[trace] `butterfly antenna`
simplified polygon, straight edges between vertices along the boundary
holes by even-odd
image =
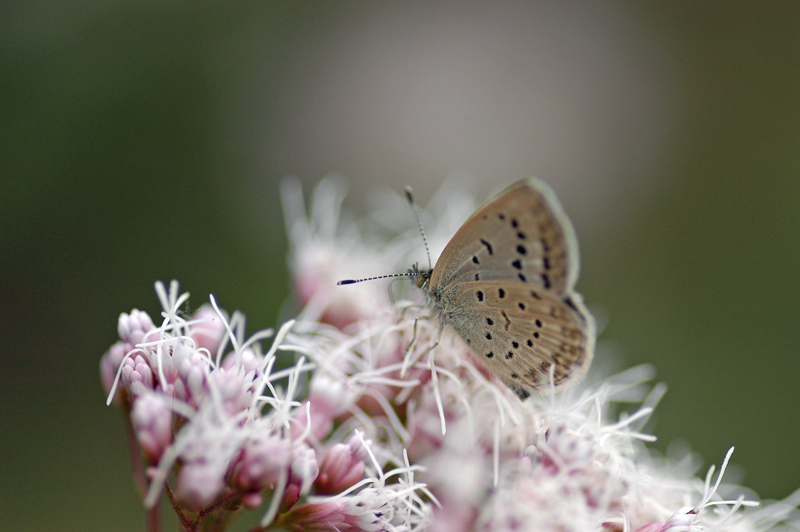
[[[342,280],[336,283],[338,285],[346,285],[358,283],[362,282],[387,278],[406,277],[415,277],[421,274],[417,272],[412,272],[397,274],[382,275],[374,277],[358,279],[352,279]]]
[[[427,239],[420,217],[419,212],[414,200],[411,187],[407,186],[405,189],[405,194],[413,212],[418,225],[418,227],[423,239],[427,255],[429,266],[429,270],[433,268]]]

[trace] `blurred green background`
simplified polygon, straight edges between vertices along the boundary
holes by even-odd
[[[422,205],[452,172],[474,177],[477,195],[531,174],[551,182],[577,226],[582,252],[581,291],[590,305],[609,318],[602,336],[624,366],[652,362],[670,388],[655,417],[656,449],[683,438],[710,463],[719,463],[730,445],[737,446],[732,461],[744,470],[744,483],[765,498],[783,498],[800,485],[800,281],[800,5],[796,3],[413,3],[235,2],[168,2],[4,3],[0,13],[0,279],[2,366],[0,370],[0,530],[143,530],[144,520],[130,474],[121,416],[106,406],[98,375],[98,359],[115,340],[118,314],[136,307],[158,314],[153,281],[178,278],[196,308],[213,292],[223,307],[246,312],[250,331],[273,325],[289,292],[277,183],[285,174],[299,175],[308,189],[328,172],[339,171],[352,182],[352,208],[366,210],[367,189],[413,185]]]

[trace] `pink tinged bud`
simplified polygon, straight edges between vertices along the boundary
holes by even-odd
[[[213,357],[216,353],[225,332],[225,328],[222,320],[217,314],[211,306],[206,304],[200,307],[192,316],[192,320],[208,320],[193,324],[190,336],[195,341],[198,348],[206,348]]]
[[[157,463],[164,451],[172,440],[172,412],[165,402],[162,396],[154,393],[147,393],[138,398],[133,404],[131,415],[131,419],[136,437],[145,456],[150,463]]]
[[[180,503],[193,510],[199,510],[212,503],[224,488],[224,471],[218,465],[200,461],[186,463],[179,472],[176,489],[176,497]]]
[[[122,360],[127,351],[126,343],[119,341],[112,345],[101,359],[100,368],[102,382],[107,395],[112,387]],[[115,405],[120,406],[124,394],[123,387],[118,387],[112,401]]]
[[[196,407],[197,407],[206,394],[206,373],[208,366],[208,359],[199,353],[195,352],[182,357],[177,364],[177,377],[174,382],[176,398],[180,399]]]
[[[329,450],[322,463],[319,475],[315,482],[315,492],[321,494],[335,494],[345,490],[362,479],[365,468],[363,457],[358,456],[350,445],[336,444]],[[359,441],[359,448],[363,447]]]
[[[145,335],[156,328],[146,312],[133,309],[130,314],[122,313],[119,318],[118,323],[118,332],[121,340],[133,346],[140,343],[144,340],[154,340],[156,335],[150,335],[145,339]]]
[[[233,469],[233,484],[242,491],[251,492],[258,492],[273,485],[279,480],[281,472],[288,466],[291,456],[289,442],[283,439],[270,437],[251,441],[247,443],[241,455]]]
[[[122,370],[122,381],[132,396],[136,397],[153,390],[155,385],[155,379],[151,368],[146,359],[140,354],[135,354],[125,360]]]
[[[697,517],[699,510],[693,507],[683,507],[676,512],[665,522],[659,522],[645,525],[635,530],[635,532],[680,532],[690,530]]]
[[[256,492],[252,492],[250,493],[246,493],[241,496],[241,500],[244,507],[248,509],[253,510],[258,508],[262,505],[264,498],[260,493]]]
[[[252,349],[248,348],[241,352],[239,360],[239,366],[244,368],[245,373],[255,372],[261,364],[262,358],[257,356]],[[221,366],[223,369],[230,370],[236,363],[237,356],[235,352],[232,352],[223,359]]]
[[[314,450],[308,447],[304,444],[296,445],[292,450],[292,460],[290,468],[290,482],[300,485],[309,486],[315,480],[319,473],[319,468]]]
[[[301,496],[305,494],[319,474],[319,468],[314,450],[303,444],[294,447],[291,454],[290,475],[289,483],[286,488],[283,503],[285,509],[291,508]]]
[[[383,529],[376,523],[372,523],[362,515],[351,513],[350,502],[343,500],[336,500],[321,503],[305,504],[299,506],[283,516],[280,523],[281,528],[296,532],[328,532],[335,530],[354,532],[363,532]]]
[[[252,392],[250,389],[251,379],[245,379],[246,375],[241,371],[234,369],[227,371],[223,369],[218,369],[212,373],[209,378],[219,393],[226,412],[232,416],[241,412],[250,406],[252,399]]]
[[[300,486],[296,484],[288,484],[285,490],[281,507],[282,511],[286,511],[292,508],[301,497]]]
[[[321,441],[325,439],[332,430],[335,416],[333,412],[326,403],[312,399],[306,402],[310,404],[310,433],[316,440]],[[305,415],[295,417],[295,422],[291,426],[291,433],[293,438],[300,438],[305,431],[309,419]],[[303,410],[307,407],[304,403]]]

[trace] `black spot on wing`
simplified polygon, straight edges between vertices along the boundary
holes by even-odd
[[[571,298],[568,297],[564,299],[564,303],[565,303],[573,310],[578,313],[580,313],[577,308],[573,301],[572,302]]]

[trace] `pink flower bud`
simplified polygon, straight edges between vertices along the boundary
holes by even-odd
[[[310,486],[319,474],[319,467],[316,458],[315,451],[304,444],[300,444],[295,446],[292,450],[292,460],[290,468],[290,482],[300,485]]]
[[[239,364],[244,370],[245,373],[253,372],[257,370],[263,359],[262,357],[258,357],[252,349],[248,348],[241,352]],[[237,357],[235,352],[230,352],[223,360],[221,366],[224,369],[229,370],[235,366]]]
[[[127,344],[121,341],[119,341],[112,345],[101,359],[100,368],[102,383],[107,395],[110,392],[112,387],[122,360],[127,351]],[[118,387],[112,400],[115,405],[120,406],[124,393],[124,388]]]
[[[138,353],[126,359],[123,366],[121,379],[131,395],[135,397],[142,395],[154,389],[155,381],[152,370],[145,357],[142,354]]]
[[[191,337],[196,343],[197,347],[206,349],[214,356],[226,331],[222,320],[210,305],[206,304],[200,307],[192,316],[192,320],[208,320],[196,323],[192,326]]]
[[[258,492],[272,485],[278,481],[281,471],[288,467],[291,456],[288,440],[275,437],[251,440],[247,443],[233,469],[232,482],[240,490],[248,492]]]
[[[224,470],[221,471],[218,465],[202,461],[185,463],[178,475],[176,491],[176,498],[190,509],[199,510],[212,503],[221,492],[224,487]]]
[[[122,313],[119,318],[118,323],[118,332],[120,339],[132,346],[140,343],[144,340],[147,333],[155,329],[151,319],[147,313],[134,308],[130,314]],[[146,340],[155,340],[154,335],[150,335]]]
[[[676,532],[690,530],[699,512],[697,508],[689,507],[683,507],[676,512],[665,522],[659,522],[646,525],[639,528],[634,532]]]
[[[293,447],[291,455],[290,476],[284,497],[283,506],[286,509],[291,508],[307,491],[319,474],[319,468],[314,450],[304,444],[300,444]]]
[[[320,468],[320,472],[315,482],[315,491],[320,494],[335,494],[345,490],[363,478],[365,467],[364,460],[366,451],[360,441],[357,441],[357,446],[342,444],[335,444],[327,453]]]
[[[172,440],[172,412],[160,394],[146,393],[137,399],[133,404],[131,415],[131,420],[137,440],[145,456],[150,463],[157,463],[164,451]]]
[[[211,384],[216,387],[221,399],[226,412],[232,416],[242,412],[245,408],[249,407],[252,399],[251,380],[249,379],[245,380],[246,373],[235,368],[231,370],[219,369],[210,374]]]
[[[252,510],[259,508],[262,504],[264,500],[263,494],[257,492],[251,492],[241,495],[242,505],[246,508]]]
[[[391,515],[389,508],[391,492],[370,488],[366,488],[354,496],[318,503],[312,503],[300,505],[282,516],[280,524],[282,528],[299,532],[327,532],[331,530],[338,530],[352,532],[375,532],[389,530]],[[403,526],[391,527],[392,530],[411,530]]]
[[[183,357],[177,362],[177,377],[174,382],[175,388],[175,396],[193,406],[197,407],[205,396],[207,392],[206,387],[206,374],[209,362],[205,356],[197,352],[193,352]]]
[[[327,532],[334,530],[353,532],[364,531],[373,529],[360,526],[359,517],[348,514],[348,503],[344,500],[337,500],[321,503],[300,505],[282,518],[281,527],[294,532]]]

